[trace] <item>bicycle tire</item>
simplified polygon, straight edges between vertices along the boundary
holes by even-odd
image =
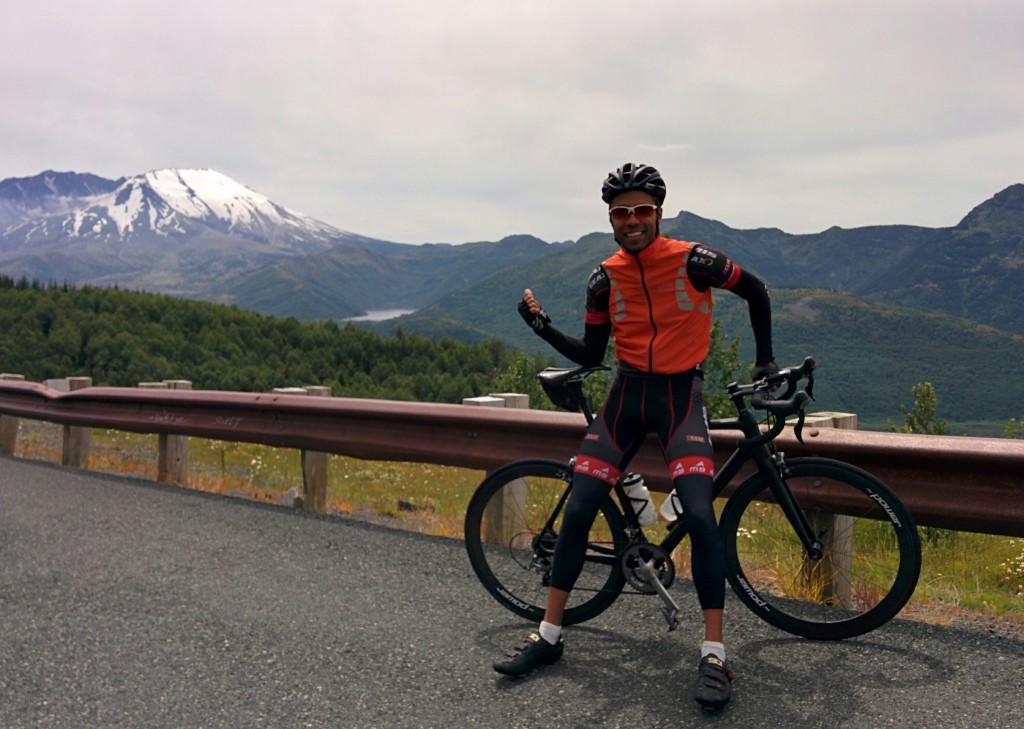
[[[544,527],[571,482],[572,472],[566,463],[541,459],[515,461],[498,469],[487,476],[471,497],[465,520],[465,542],[471,566],[486,590],[502,605],[517,615],[539,622],[544,615],[554,545],[561,519],[557,514],[553,531],[544,533]],[[623,550],[626,542],[624,522],[621,512],[609,495],[604,501],[590,533],[590,544],[583,570],[570,595],[563,619],[564,626],[591,620],[608,608],[622,592],[625,582],[617,555]],[[504,515],[498,516],[496,503],[504,505]]]
[[[759,473],[742,483],[724,507],[720,523],[725,549],[727,578],[735,593],[753,612],[773,626],[793,634],[816,640],[842,640],[874,630],[898,614],[909,600],[917,584],[921,565],[920,539],[911,513],[892,491],[874,476],[851,465],[830,459],[812,457],[789,459],[786,481],[799,504],[812,521],[812,530],[824,544],[825,556],[817,562],[809,562],[801,542]]]

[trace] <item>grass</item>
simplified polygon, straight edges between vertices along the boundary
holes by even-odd
[[[1024,539],[921,528],[923,557],[921,577],[912,602],[903,612],[909,617],[939,624],[955,622],[969,612],[981,621],[1010,622],[1024,632]],[[436,536],[462,538],[466,503],[484,475],[483,471],[416,463],[375,462],[330,455],[328,470],[328,511]],[[189,478],[191,488],[290,506],[295,494],[302,491],[302,474],[299,451],[250,444],[191,438],[189,442],[190,467]],[[94,429],[90,435],[89,469],[157,479],[158,436]],[[59,463],[61,459],[61,426],[22,420],[16,456]],[[686,542],[673,556],[679,574],[689,573],[689,550]]]
[[[466,504],[485,472],[420,463],[374,462],[330,454],[328,458],[328,512],[354,516],[436,536],[461,538]],[[262,502],[289,505],[302,490],[303,476],[299,450],[189,437],[189,486],[198,490],[248,498]],[[91,429],[88,468],[95,471],[124,474],[157,480],[158,436],[101,429]],[[46,423],[23,421],[15,454],[23,458],[59,463],[61,459],[62,426]]]

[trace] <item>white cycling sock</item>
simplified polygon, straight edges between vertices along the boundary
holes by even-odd
[[[701,648],[701,659],[710,654],[713,654],[719,657],[722,661],[726,661],[726,653],[724,643],[709,641],[703,641]]]
[[[555,645],[558,641],[562,630],[561,626],[541,621],[539,628],[539,632],[542,638],[551,645]]]

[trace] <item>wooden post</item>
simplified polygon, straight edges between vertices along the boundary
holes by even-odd
[[[0,414],[0,453],[7,454],[13,454],[16,450],[20,424],[20,419],[15,416]],[[0,375],[0,380],[25,380],[23,375],[4,373]]]
[[[159,434],[158,481],[174,483],[187,487],[189,483],[190,464],[189,451],[189,437],[177,434]],[[164,383],[169,390],[192,390],[192,382],[187,380],[165,380]]]
[[[83,468],[87,466],[90,442],[90,431],[87,427],[64,425],[63,430],[62,457],[62,465]],[[67,380],[69,393],[92,386],[92,377],[69,377]]]
[[[160,433],[158,437],[158,450],[157,481],[167,483],[174,483],[185,487],[189,485],[190,462],[189,455],[189,437],[182,435]],[[144,389],[158,389],[191,390],[193,382],[186,380],[167,380],[160,382],[140,382],[137,387]]]
[[[527,485],[525,479],[519,479],[502,491],[501,500],[494,499],[488,504],[484,517],[484,541],[497,544],[522,547],[523,544],[512,545],[512,541],[519,535],[525,534],[525,509]],[[527,409],[529,405],[529,395],[514,393],[492,393],[489,397],[463,398],[463,404],[477,406]]]
[[[316,513],[323,514],[327,512],[328,453],[323,452],[302,450],[303,490],[303,504],[305,509]],[[330,387],[324,386],[308,386],[304,388],[308,396],[321,397],[332,397]]]
[[[300,455],[303,477],[302,494],[294,501],[293,506],[309,511],[322,514],[327,512],[327,497],[328,453],[309,451],[302,449]],[[310,396],[331,397],[331,391],[329,387],[323,386],[308,386],[301,388],[274,388],[274,393]]]
[[[820,601],[839,606],[853,606],[852,561],[854,521],[851,516],[826,512],[807,513],[812,533],[825,535],[825,557],[817,563],[805,560],[804,571],[812,589],[817,585],[821,587]],[[857,429],[857,414],[823,412],[808,415],[805,427]]]

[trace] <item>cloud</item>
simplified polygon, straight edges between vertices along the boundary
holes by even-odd
[[[669,183],[669,204],[744,227],[778,226],[794,233],[877,222],[951,225],[976,204],[1019,179],[1024,165],[1024,92],[1018,73],[1024,59],[1024,7],[1017,0],[864,2],[785,0],[768,4],[735,0],[639,0],[627,6],[605,0],[521,1],[310,0],[294,8],[229,0],[159,4],[107,0],[93,5],[57,0],[9,7],[7,28],[18,28],[0,48],[5,103],[0,112],[0,134],[10,142],[0,153],[0,177],[25,176],[53,167],[116,177],[162,167],[211,167],[292,208],[362,234],[409,242],[495,239],[511,233],[533,233],[550,240],[572,239],[606,225],[597,192],[606,172],[631,158],[659,166]]]

